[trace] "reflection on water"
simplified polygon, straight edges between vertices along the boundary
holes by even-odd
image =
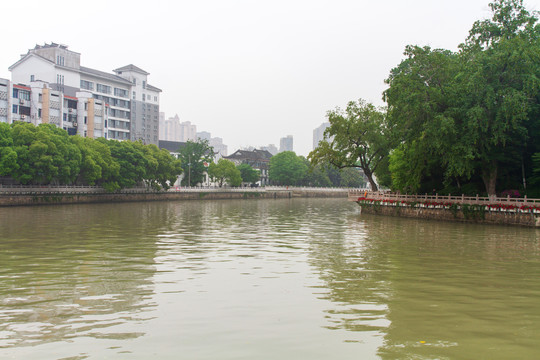
[[[434,359],[477,358],[496,359],[540,357],[540,261],[539,231],[533,229],[474,225],[360,215],[358,207],[341,199],[284,199],[266,200],[137,203],[15,208],[0,208],[0,358],[50,359],[155,358],[239,359],[309,358],[314,359]]]

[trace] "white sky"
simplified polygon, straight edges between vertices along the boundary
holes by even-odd
[[[279,139],[289,134],[294,136],[294,150],[301,155],[307,155],[312,149],[312,133],[325,119],[326,112],[338,106],[344,108],[348,101],[362,98],[382,106],[381,94],[385,87],[384,80],[392,69],[403,59],[403,49],[409,44],[456,50],[458,44],[464,41],[474,21],[490,17],[489,0],[369,0],[251,0],[201,0],[183,1],[95,0],[86,2],[71,0],[28,0],[2,2],[3,51],[0,57],[0,77],[11,78],[8,68],[36,44],[55,42],[68,45],[71,50],[81,53],[81,65],[108,72],[131,63],[149,72],[149,83],[163,90],[159,109],[168,117],[178,114],[181,120],[196,123],[198,131],[209,131],[215,137],[222,137],[230,154],[240,147],[274,144],[279,148]],[[539,0],[530,0],[525,3],[529,10],[537,9]]]

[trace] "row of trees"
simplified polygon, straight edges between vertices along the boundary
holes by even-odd
[[[297,156],[293,151],[285,151],[273,156],[270,160],[269,167],[269,177],[272,182],[279,185],[313,186],[318,187],[363,187],[365,183],[361,172],[356,169],[348,168],[341,170],[329,163],[311,164],[308,159],[302,156]]]
[[[269,180],[276,185],[315,186],[320,187],[364,187],[364,179],[360,171],[353,169],[346,169],[340,170],[328,163],[313,165],[304,157],[298,156],[293,152],[289,151],[277,154],[270,159],[269,168]],[[213,149],[206,140],[200,139],[196,141],[188,141],[185,146],[179,149],[179,158],[184,174],[182,182],[182,186],[195,186],[204,182],[205,172],[220,187],[226,184],[230,186],[239,186],[243,184],[253,184],[259,181],[261,177],[259,170],[255,170],[249,165],[244,163],[237,166],[231,161],[224,159],[219,159],[217,163],[211,162],[214,155]]]
[[[10,125],[0,122],[0,176],[10,177],[23,184],[88,185],[99,185],[110,191],[132,187],[139,183],[156,189],[168,188],[182,171],[181,164],[165,150],[160,150],[154,145],[145,145],[139,142],[107,140],[103,138],[94,139],[68,135],[66,131],[50,124],[41,124],[36,127],[29,123],[17,122]]]
[[[540,177],[540,94],[540,31],[537,14],[528,12],[523,5],[522,0],[497,0],[489,5],[493,14],[492,19],[475,22],[468,36],[457,52],[416,46],[406,46],[404,60],[392,70],[386,82],[389,88],[382,94],[388,108],[377,108],[363,100],[349,103],[346,110],[337,109],[327,114],[331,125],[325,133],[326,139],[308,156],[313,164],[330,163],[339,168],[356,167],[363,169],[373,188],[377,189],[374,176],[381,184],[403,192],[430,192],[434,190],[455,193],[486,193],[494,196],[498,189],[520,189],[537,196]]]
[[[29,123],[16,122],[10,125],[0,122],[0,177],[10,178],[22,184],[45,185],[97,185],[111,191],[143,184],[154,189],[168,189],[183,172],[183,186],[194,186],[204,181],[205,172],[219,185],[239,186],[243,183],[254,184],[260,179],[260,173],[247,164],[236,166],[230,161],[221,158],[217,163],[212,162],[214,154],[213,149],[206,140],[189,141],[179,149],[179,158],[175,159],[167,150],[160,150],[154,145],[145,145],[141,142],[107,140],[103,138],[94,139],[68,135],[66,131],[50,124],[42,124],[35,126]],[[274,183],[284,185],[336,186],[361,186],[362,178],[358,172],[339,172],[336,168],[318,166],[310,169],[308,160],[291,152],[286,152],[277,155],[271,159],[269,177]]]

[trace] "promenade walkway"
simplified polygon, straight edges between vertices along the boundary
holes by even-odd
[[[527,210],[530,208],[540,209],[540,199],[532,199],[525,197],[520,198],[502,197],[492,197],[466,196],[465,195],[457,196],[430,195],[426,194],[422,195],[418,194],[414,195],[401,194],[389,192],[377,192],[357,190],[351,190],[348,194],[348,200],[357,202],[360,201],[366,201],[379,202],[383,205],[408,204],[414,204],[423,207],[427,206],[434,207],[447,207],[453,204],[462,205],[466,204],[469,205],[484,206],[490,209],[498,208],[503,209],[518,209]]]

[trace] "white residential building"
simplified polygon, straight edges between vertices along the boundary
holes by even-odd
[[[161,90],[147,83],[148,73],[132,64],[116,69],[113,74],[81,66],[79,53],[68,50],[67,46],[51,43],[31,49],[9,68],[12,74],[12,84],[28,84],[37,100],[32,100],[30,113],[36,117],[30,119],[35,123],[47,122],[45,115],[48,115],[48,121],[66,129],[76,129],[76,134],[122,140],[141,140],[145,143],[158,144],[159,124],[159,97]],[[58,96],[59,108],[54,100],[47,114],[38,111],[40,91],[42,98],[49,96],[52,101]],[[101,117],[94,117],[94,123],[88,128],[88,115],[85,122],[83,112],[89,108],[93,111],[102,112]],[[96,104],[100,104],[104,108],[96,110]],[[63,112],[64,105],[69,111]],[[19,110],[17,121],[21,119]],[[59,99],[67,99],[67,103]]]
[[[43,123],[50,123],[66,130],[71,135],[77,134],[82,136],[95,138],[104,136],[104,130],[108,117],[108,107],[103,101],[96,99],[88,92],[76,92],[74,97],[50,87],[48,83],[41,81],[33,81],[28,85],[16,84],[6,79],[0,79],[0,122],[11,123],[15,121],[22,121],[32,123],[36,125]]]
[[[320,125],[320,126],[313,130],[313,149],[314,149],[318,146],[319,142],[323,140],[324,138],[324,131],[330,126],[330,122],[324,122],[324,123]]]

